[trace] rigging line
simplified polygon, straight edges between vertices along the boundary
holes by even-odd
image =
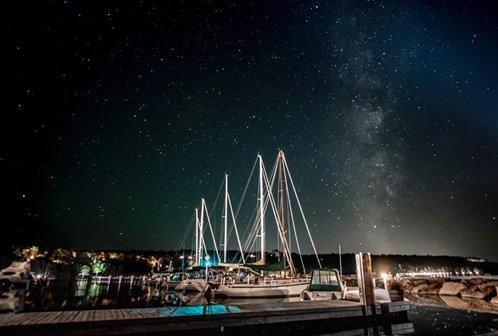
[[[247,238],[245,245],[245,251],[249,251],[249,246],[252,250],[255,244],[257,236],[257,232],[259,232],[260,227],[261,216],[256,206],[250,218],[254,220],[252,225],[246,227],[244,234]],[[247,182],[244,191],[244,195],[243,199],[244,199],[248,189],[249,185],[252,180],[256,168],[259,162],[258,157],[257,157],[253,166],[250,177]],[[269,202],[267,196],[264,201],[263,209],[263,213],[265,213]],[[236,216],[238,216],[242,202],[240,201]],[[250,227],[249,235],[247,233]]]
[[[216,209],[217,204],[220,197],[221,192],[224,185],[224,178],[223,181],[220,186],[220,188],[219,188],[214,202],[212,206],[212,209]],[[221,228],[219,236],[220,241],[222,241],[222,237],[223,231]],[[213,210],[213,216],[216,216],[216,212],[217,211]],[[220,224],[223,225],[223,224],[224,223]]]
[[[255,171],[258,161],[257,157],[253,166],[249,177],[247,181],[243,191],[242,196],[237,206],[237,208],[235,212],[235,218],[237,218],[241,207],[245,198],[250,182],[251,181]]]
[[[245,251],[247,251],[249,247],[250,246],[255,244],[250,242],[256,238],[260,228],[260,214],[257,208],[258,207],[254,207],[251,214],[247,222],[251,224],[246,225],[245,231],[243,236],[246,237],[245,240],[246,241],[245,246],[246,246]]]
[[[258,219],[259,218],[255,218],[252,224],[251,226],[250,224],[251,231],[250,231],[248,236],[247,237],[246,242],[244,245],[244,251],[248,251],[252,250],[254,246],[257,239],[257,234],[259,231],[260,227],[260,223]]]
[[[310,230],[301,205],[293,180],[288,167],[287,162],[284,155],[283,159],[284,161],[284,168],[286,169],[294,194],[296,198],[301,215],[305,224],[306,229],[312,245],[319,267],[320,268],[322,268],[321,262],[317,252],[316,249]]]
[[[231,212],[232,216],[232,220],[234,225],[230,226],[227,232],[227,243],[230,238],[234,229],[235,225],[235,218],[233,214],[233,209],[231,206],[231,202],[229,193],[227,193],[227,202],[230,203]],[[228,210],[227,208],[226,214],[224,211],[224,216],[227,216],[228,218]],[[227,217],[227,226],[228,224],[228,219]],[[224,226],[224,223],[223,224]]]
[[[273,191],[276,179],[277,179],[278,174],[278,167],[279,163],[278,154],[277,157],[273,165],[270,177],[270,190],[272,190]],[[281,242],[278,235],[277,236],[277,249],[278,251],[281,247],[280,244],[282,243]],[[277,195],[278,193],[278,185],[277,187]],[[265,211],[266,213],[266,209],[265,207]],[[278,227],[277,225],[277,229],[278,231]],[[274,198],[273,194],[272,195]]]
[[[179,242],[175,248],[175,257],[179,256],[178,255],[178,252],[180,248],[180,246],[182,246],[185,244],[187,235],[189,232],[192,226],[195,221],[195,215],[192,215],[191,219],[187,228],[184,232],[184,234],[182,238]]]
[[[251,231],[246,243],[245,251],[253,251],[254,253],[256,242],[259,242],[258,237],[259,231],[260,233],[261,224],[259,211],[258,211],[251,226]]]
[[[298,252],[300,258],[301,264],[303,270],[303,274],[306,274],[306,270],[302,255],[302,254],[298,237],[295,222],[291,200],[290,196],[289,189],[287,189],[287,200],[290,217],[290,218],[292,225],[294,235],[294,239],[295,239]]]
[[[255,207],[250,217],[249,218],[248,222],[252,224],[248,225],[247,224],[244,232],[243,237],[245,237],[246,242],[250,240],[253,235],[255,235],[256,234],[252,231],[256,230],[254,228],[256,224],[255,224],[258,219],[257,209]],[[245,249],[246,251],[248,250],[246,249]],[[248,245],[250,244],[245,244]]]
[[[281,222],[275,202],[274,198],[271,192],[269,194],[269,195],[271,207],[273,212],[277,227],[277,230],[282,241],[282,246],[285,246],[284,252],[284,256],[287,260],[288,263],[291,270],[291,275],[294,276],[295,274],[295,269],[290,255],[288,250],[286,241],[285,236],[282,231],[282,227]],[[264,171],[263,176],[268,191],[272,190],[268,190],[270,186],[269,182],[268,177],[266,174],[266,171]]]
[[[233,218],[233,227],[234,227],[237,239],[237,240],[241,254],[243,263],[245,263],[244,253],[242,247],[236,224],[234,216],[233,208],[231,202],[230,197],[228,197],[228,201],[231,212],[231,214]]]
[[[214,234],[211,223],[209,214],[207,208],[206,204],[204,201],[203,204],[207,218],[207,220],[210,231],[212,237],[215,250],[218,261],[221,260],[217,246],[216,240],[215,239]],[[202,236],[203,238],[203,235]]]
[[[258,158],[257,157],[254,163],[249,177],[246,182],[242,195],[241,199],[240,199],[235,212],[234,220],[237,220],[240,214],[240,211],[243,204],[250,184],[253,178],[255,170],[257,166],[258,162]],[[253,229],[254,225],[246,225],[244,232],[242,236],[245,237],[244,249],[247,251],[247,249],[250,245],[251,230]],[[248,221],[250,224],[255,217],[257,209],[253,209],[252,213],[249,217]]]

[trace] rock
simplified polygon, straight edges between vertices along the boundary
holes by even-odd
[[[450,279],[448,278],[437,278],[432,281],[434,283],[439,283],[437,284],[441,285],[446,282],[450,281]]]
[[[466,287],[463,283],[455,282],[445,282],[439,292],[439,295],[451,295],[455,296],[460,294],[460,293],[466,289]]]
[[[441,296],[441,299],[445,302],[448,307],[460,309],[467,309],[471,306],[471,302],[465,301],[458,297],[454,296],[449,296],[447,293],[446,296]]]
[[[411,293],[413,289],[415,286],[412,284],[408,282],[406,282],[408,283],[403,286],[404,291],[409,292],[407,293]]]
[[[491,280],[493,281],[489,281],[484,284],[489,287],[490,286],[498,286],[498,280]]]
[[[412,283],[414,287],[416,287],[423,284],[427,284],[427,280],[423,279],[412,279],[411,282]]]
[[[461,293],[462,298],[469,298],[484,299],[495,295],[496,293],[495,288],[493,287],[479,286],[473,286],[467,290],[466,290]]]
[[[423,284],[416,285],[416,286],[412,288],[411,293],[418,294],[421,289],[426,287],[428,285],[424,282]]]
[[[478,291],[473,291],[469,292],[462,292],[461,294],[462,298],[467,298],[484,299],[486,296],[486,294],[482,292]]]
[[[469,280],[469,284],[472,285],[479,285],[483,283],[483,279],[479,278],[473,278]]]
[[[495,291],[497,294],[497,295],[492,298],[490,302],[493,304],[494,304],[498,305],[498,289],[498,285],[495,286]]]
[[[431,284],[421,284],[417,286],[412,289],[412,293],[421,294],[438,294],[440,289],[439,284],[435,283]]]

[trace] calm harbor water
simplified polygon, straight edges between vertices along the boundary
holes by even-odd
[[[70,281],[54,280],[33,287],[25,293],[25,303],[23,311],[40,311],[86,309],[96,309],[175,306],[190,305],[202,305],[208,302],[213,303],[234,305],[246,303],[250,300],[231,300],[217,296],[207,297],[202,294],[190,294],[174,293],[171,288],[151,284],[145,277],[95,277],[74,279]],[[408,316],[410,321],[414,323],[415,335],[498,335],[498,308],[482,300],[474,301],[468,301],[457,298],[449,299],[436,296],[419,297],[409,296],[412,303]],[[287,298],[266,300],[260,299],[249,301],[253,302],[288,301],[299,300],[299,298]]]
[[[464,336],[471,335],[498,335],[498,315],[494,314],[477,312],[458,309],[419,304],[413,303],[407,317],[414,325],[415,333],[412,335],[441,335],[453,336],[460,335]]]

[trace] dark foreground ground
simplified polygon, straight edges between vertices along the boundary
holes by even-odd
[[[415,331],[414,335],[446,335],[450,336],[457,335],[498,335],[498,315],[492,314],[480,313],[462,310],[440,307],[413,304],[408,314],[409,320],[413,322]]]

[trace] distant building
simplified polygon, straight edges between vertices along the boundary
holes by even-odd
[[[483,258],[473,257],[468,257],[467,260],[471,262],[482,263],[482,262],[486,262],[487,260]]]

